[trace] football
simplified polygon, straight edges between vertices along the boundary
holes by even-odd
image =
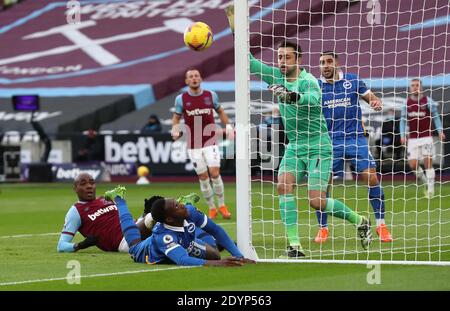
[[[196,22],[191,25],[187,27],[184,33],[184,41],[186,46],[195,51],[203,51],[209,48],[213,41],[213,34],[211,28],[206,24],[202,22]]]
[[[144,177],[148,175],[149,173],[149,169],[145,166],[139,166],[137,170],[137,173],[139,177]]]

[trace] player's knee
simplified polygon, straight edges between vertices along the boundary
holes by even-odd
[[[378,185],[379,183],[378,178],[376,174],[377,173],[374,173],[369,175],[369,186],[373,187]]]
[[[326,206],[326,199],[325,199],[318,197],[316,198],[309,199],[309,204],[313,209],[320,210],[325,210]]]
[[[293,188],[292,184],[285,183],[283,182],[279,182],[277,185],[277,190],[279,195],[282,195],[292,193],[293,189]]]
[[[202,180],[207,180],[209,177],[208,172],[206,172],[198,174],[199,179]]]
[[[210,177],[213,179],[215,179],[219,177],[220,175],[220,170],[218,169],[210,169],[209,172]]]

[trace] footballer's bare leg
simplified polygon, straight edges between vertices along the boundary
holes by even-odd
[[[424,164],[426,178],[427,188],[426,196],[431,199],[434,195],[435,174],[435,169],[434,171],[432,157],[428,156],[425,156],[423,160],[423,164]]]
[[[210,178],[207,170],[203,172],[198,174],[200,186],[201,191],[207,203],[209,210],[209,218],[214,219],[217,217],[217,211],[214,200],[214,193],[211,184]]]
[[[225,219],[229,219],[231,218],[231,214],[228,210],[228,208],[225,203],[224,190],[224,186],[223,181],[220,174],[220,167],[210,167],[208,168],[209,172],[209,175],[211,179],[213,191],[218,201],[219,211],[219,212],[222,216]]]

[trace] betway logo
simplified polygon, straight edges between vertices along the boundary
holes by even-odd
[[[422,111],[419,112],[415,111],[414,112],[410,112],[408,113],[408,117],[422,117],[426,116],[426,112]]]
[[[115,205],[111,205],[105,208],[98,209],[94,214],[89,214],[88,217],[93,221],[95,221],[96,218],[102,215],[112,211],[117,210],[117,207]]]
[[[94,179],[94,180],[98,180],[97,179],[101,173],[101,169],[93,169],[89,170],[76,168],[69,169],[65,169],[61,167],[57,168],[56,177],[58,179],[68,179],[72,180],[76,178],[81,172],[90,174]]]
[[[33,114],[30,112],[13,112],[11,113],[0,111],[0,121],[8,121],[12,120],[17,121],[25,121],[30,122],[33,115],[33,120],[36,121],[41,121],[47,119],[56,117],[62,114],[62,112],[61,111],[49,112],[36,112]]]
[[[118,142],[113,141],[113,137],[109,135],[110,136],[105,136],[105,162],[139,162],[143,164],[148,163],[185,163],[187,158],[186,143],[184,142],[160,141],[156,142],[152,137],[139,137],[136,143],[131,141],[122,144]]]
[[[190,116],[194,116],[203,115],[205,114],[210,115],[211,111],[211,109],[210,108],[200,109],[196,108],[198,109],[190,110],[186,110],[187,115]]]

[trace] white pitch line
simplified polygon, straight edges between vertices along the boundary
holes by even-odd
[[[31,234],[23,234],[4,236],[0,236],[0,239],[19,238],[26,238],[42,236],[47,236],[60,235],[60,232],[52,232],[54,233],[49,233]],[[234,225],[237,223],[235,222],[226,222],[222,223],[215,223],[222,226],[232,225]]]
[[[111,273],[96,274],[90,275],[80,276],[81,279],[90,278],[110,276],[125,275],[131,274],[146,273],[164,271],[183,269],[198,268],[196,267],[171,267],[167,268],[161,268],[141,270],[127,271]],[[67,277],[62,277],[58,278],[40,279],[35,280],[31,280],[11,282],[0,283],[0,286],[19,285],[23,284],[38,283],[45,282],[58,281],[67,280]]]
[[[53,232],[55,233],[50,233],[32,234],[22,234],[16,235],[4,236],[0,236],[0,239],[17,238],[26,238],[30,237],[45,236],[59,235],[61,233],[59,232]]]

